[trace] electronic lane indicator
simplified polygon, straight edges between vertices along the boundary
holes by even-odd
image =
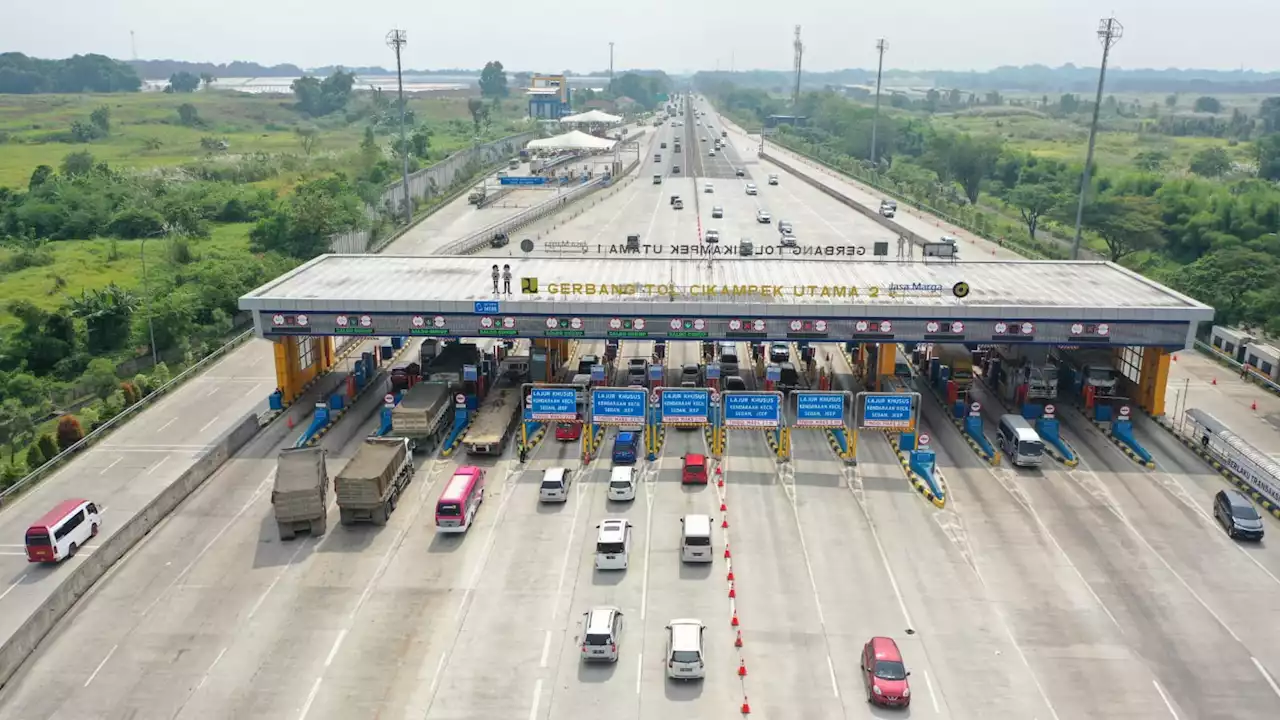
[[[578,418],[577,401],[577,391],[573,388],[545,388],[533,387],[529,395],[530,405],[530,418],[537,422],[568,420],[574,420]]]
[[[781,412],[781,394],[765,392],[727,392],[722,395],[723,407],[723,426],[727,428],[752,429],[771,429],[779,427]]]
[[[837,428],[843,427],[845,423],[846,405],[845,400],[847,392],[793,392],[796,399],[796,413],[794,426],[801,427],[824,428],[824,427]]]
[[[914,426],[920,397],[918,393],[878,393],[864,392],[857,395],[857,413],[858,427],[864,429],[911,430]]]
[[[647,415],[647,391],[640,388],[593,388],[591,395],[591,414],[593,423],[604,425],[642,425],[646,423]]]
[[[709,420],[710,414],[709,410],[710,404],[709,392],[705,389],[699,388],[668,388],[662,390],[660,394],[661,422],[665,424],[706,424]]]

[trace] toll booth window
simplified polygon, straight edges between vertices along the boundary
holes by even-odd
[[[314,339],[310,337],[300,337],[298,341],[299,370],[309,368],[314,364],[316,347]]]
[[[1118,355],[1116,363],[1117,368],[1122,375],[1135,384],[1140,381],[1140,371],[1142,363],[1143,348],[1136,346],[1124,346]]]

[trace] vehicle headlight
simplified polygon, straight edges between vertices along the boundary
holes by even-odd
[[[878,685],[873,685],[872,691],[873,689],[874,694],[878,695],[882,695],[883,694],[881,690]]]
[[[908,688],[904,688],[902,695],[902,697],[907,698],[905,697],[910,697],[910,689]]]

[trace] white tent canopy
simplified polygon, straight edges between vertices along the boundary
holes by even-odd
[[[530,141],[526,147],[530,149],[571,150],[601,150],[614,148],[616,141],[593,136],[580,131],[575,130],[564,134],[548,138]]]
[[[598,110],[591,110],[586,112],[564,117],[560,119],[560,123],[618,123],[623,119],[619,116],[612,115]]]

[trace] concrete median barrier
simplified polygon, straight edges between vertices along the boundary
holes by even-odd
[[[206,481],[229,459],[257,435],[261,427],[258,414],[250,413],[219,439],[185,472],[176,479],[150,503],[136,514],[81,561],[18,629],[0,646],[0,687],[4,686],[44,639],[75,604],[107,571],[183,501]]]

